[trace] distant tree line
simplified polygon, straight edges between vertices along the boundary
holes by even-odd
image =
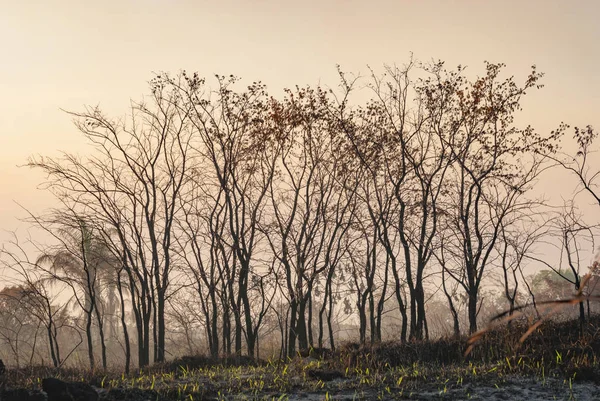
[[[520,128],[513,122],[526,91],[539,89],[542,75],[533,67],[523,83],[502,76],[504,65],[486,63],[484,75],[469,80],[462,67],[447,71],[443,63],[423,64],[413,61],[401,67],[386,67],[384,74],[359,77],[339,71],[340,84],[337,90],[309,86],[286,90],[281,98],[272,97],[260,81],[244,87],[235,76],[216,76],[216,89],[196,74],[158,75],[150,81],[150,97],[134,104],[124,118],[111,118],[96,107],[70,113],[78,130],[90,141],[89,154],[30,158],[28,165],[47,174],[44,187],[55,195],[61,205],[41,216],[29,215],[29,222],[53,238],[52,245],[36,245],[34,258],[16,238],[3,252],[4,267],[17,281],[0,293],[4,328],[18,332],[3,335],[20,363],[35,363],[36,343],[43,342],[55,367],[63,364],[78,347],[86,347],[90,368],[96,368],[98,352],[104,369],[111,362],[107,350],[121,349],[127,371],[135,359],[140,367],[166,360],[168,331],[180,327],[191,352],[194,348],[189,322],[200,322],[202,338],[210,355],[258,355],[261,342],[278,340],[282,359],[314,346],[334,349],[338,344],[337,323],[341,316],[353,315],[361,344],[383,341],[385,315],[397,322],[394,338],[403,342],[429,339],[428,302],[432,297],[445,301],[454,336],[479,330],[484,285],[499,287],[509,309],[535,300],[534,284],[523,271],[526,264],[554,270],[576,290],[589,264],[584,252],[594,252],[595,224],[586,223],[574,202],[552,208],[533,190],[540,177],[558,170],[570,172],[586,195],[600,206],[597,168],[592,157],[595,133],[591,127],[575,128],[576,155],[559,146],[570,127],[563,125],[549,134],[539,134],[530,126]],[[539,248],[552,244],[556,255],[539,255]],[[30,327],[27,338],[18,334],[19,327]],[[27,342],[27,353],[17,351],[20,343]],[[65,343],[60,333],[79,340]],[[586,319],[583,302],[579,318]]]

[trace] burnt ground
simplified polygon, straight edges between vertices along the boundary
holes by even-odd
[[[600,400],[600,319],[595,318],[582,329],[577,322],[550,323],[540,326],[522,344],[519,340],[528,327],[517,323],[485,334],[466,357],[466,338],[406,343],[384,343],[371,346],[347,344],[334,352],[326,350],[306,350],[290,361],[256,361],[246,358],[231,358],[216,360],[201,356],[185,357],[129,375],[118,372],[90,372],[74,369],[57,370],[44,367],[33,367],[7,370],[4,377],[5,387],[0,400],[50,400],[42,389],[43,378],[55,377],[68,382],[77,382],[79,398],[61,395],[53,399],[155,401],[182,400],[381,400],[478,400]],[[91,386],[91,393],[84,385]]]

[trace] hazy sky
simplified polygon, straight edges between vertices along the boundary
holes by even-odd
[[[345,71],[364,72],[367,64],[377,69],[385,63],[405,63],[412,53],[420,60],[443,59],[449,66],[468,65],[471,72],[480,72],[484,60],[506,63],[511,74],[524,79],[533,63],[545,74],[543,90],[528,95],[522,119],[542,131],[551,130],[562,120],[576,125],[593,124],[600,127],[600,1],[504,0],[491,1],[445,0],[434,1],[250,0],[211,1],[123,0],[114,1],[0,0],[0,230],[14,230],[23,215],[14,200],[35,211],[51,204],[51,199],[36,188],[42,177],[37,173],[16,166],[33,154],[54,154],[59,150],[84,152],[82,139],[66,114],[59,109],[79,110],[85,105],[99,105],[113,116],[126,113],[130,98],[139,100],[147,91],[147,82],[156,71],[196,71],[202,76],[233,73],[248,81],[261,80],[273,91],[298,84],[337,84],[335,65],[340,63]],[[7,237],[0,232],[0,241]]]

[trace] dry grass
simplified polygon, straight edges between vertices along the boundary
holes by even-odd
[[[578,319],[564,322],[545,321],[532,327],[528,322],[512,319],[511,324],[485,329],[485,335],[477,336],[477,346],[473,347],[472,338],[465,337],[456,339],[446,338],[440,340],[405,343],[389,342],[368,346],[344,346],[337,353],[337,359],[342,367],[380,369],[392,367],[409,366],[416,364],[436,366],[441,368],[454,366],[477,365],[492,365],[500,362],[522,366],[525,373],[527,367],[535,366],[545,370],[559,369],[571,373],[580,370],[598,370],[598,357],[600,353],[600,316],[594,316],[581,327]]]
[[[70,381],[84,381],[113,394],[128,392],[160,395],[165,400],[202,399],[228,399],[230,395],[243,394],[249,399],[278,398],[289,394],[352,392],[365,395],[362,400],[385,394],[406,395],[424,388],[436,391],[460,390],[468,385],[500,386],[512,377],[532,377],[537,379],[580,380],[599,382],[600,316],[594,316],[581,328],[578,320],[562,322],[546,321],[532,329],[526,321],[511,319],[510,323],[487,329],[484,335],[479,336],[477,345],[467,356],[468,338],[447,338],[434,341],[405,343],[389,342],[372,345],[347,344],[333,353],[322,352],[322,358],[300,357],[290,361],[254,361],[248,358],[226,358],[217,360],[202,356],[185,357],[127,375],[115,371],[95,373],[73,369],[57,370],[45,367],[32,367],[8,370],[6,378],[11,387],[39,388],[41,378],[51,376]]]

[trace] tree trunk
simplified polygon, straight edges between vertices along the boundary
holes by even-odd
[[[469,334],[473,334],[478,331],[477,318],[478,299],[477,292],[477,288],[471,288],[468,295],[468,307],[469,329]]]
[[[166,289],[162,288],[157,291],[158,295],[157,304],[157,317],[158,325],[157,329],[158,339],[158,343],[156,349],[157,354],[154,358],[156,362],[163,362],[165,359],[165,294],[164,290]]]
[[[95,362],[93,344],[92,329],[91,331],[92,321],[91,311],[86,310],[86,332],[88,351],[88,355],[90,366],[90,370],[94,372],[95,366]]]
[[[291,357],[295,355],[296,347],[296,324],[297,312],[298,306],[295,298],[292,297],[290,305],[290,318],[288,330],[288,339],[287,357]]]
[[[119,295],[120,300],[121,314],[121,323],[123,330],[125,349],[125,374],[129,374],[130,369],[131,355],[130,342],[128,330],[126,322],[126,315],[124,293],[123,295],[121,276],[121,270],[117,274],[117,287]]]

